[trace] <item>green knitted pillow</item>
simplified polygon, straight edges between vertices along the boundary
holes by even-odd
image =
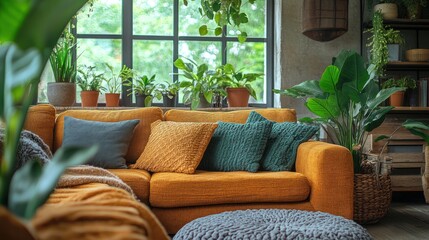
[[[273,123],[273,124],[269,139],[261,161],[262,170],[271,171],[291,171],[295,163],[297,151],[299,144],[309,140],[319,129],[315,126],[307,125],[289,122],[284,122],[280,123]],[[246,124],[257,122],[271,122],[256,112],[252,111],[249,116]]]
[[[260,161],[267,143],[271,129],[272,123],[268,121],[243,124],[219,122],[218,127],[215,131],[199,166],[199,169],[214,171],[244,171],[255,172],[259,169]]]

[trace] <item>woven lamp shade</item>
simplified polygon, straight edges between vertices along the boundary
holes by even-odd
[[[348,0],[303,0],[303,10],[302,14],[303,20],[302,24],[303,34],[314,40],[324,42],[337,38],[347,32],[348,28]]]

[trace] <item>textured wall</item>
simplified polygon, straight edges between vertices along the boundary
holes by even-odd
[[[336,56],[341,49],[353,49],[360,52],[360,1],[356,0],[349,0],[349,21],[348,32],[336,39],[325,43],[315,41],[305,36],[301,33],[301,19],[303,0],[283,0],[280,5],[282,9],[281,24],[281,46],[279,75],[281,75],[281,88],[284,89],[290,87],[306,80],[318,79],[327,65],[331,63],[332,57]],[[304,100],[281,96],[281,106],[296,109],[299,117],[310,114],[303,104]]]

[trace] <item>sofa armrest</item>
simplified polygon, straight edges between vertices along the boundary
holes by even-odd
[[[296,163],[296,171],[303,174],[307,177],[311,188],[310,201],[315,210],[342,216],[349,219],[353,219],[353,203],[354,177],[352,156],[349,150],[341,146],[336,145],[323,142],[313,141],[301,143],[298,149]]]

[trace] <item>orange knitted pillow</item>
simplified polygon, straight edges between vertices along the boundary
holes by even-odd
[[[137,161],[133,168],[144,169],[151,172],[171,172],[186,173],[190,174],[194,173],[201,160],[215,130],[218,124],[214,123],[177,122],[164,121],[157,121],[151,124],[151,133],[147,144],[143,152]]]

